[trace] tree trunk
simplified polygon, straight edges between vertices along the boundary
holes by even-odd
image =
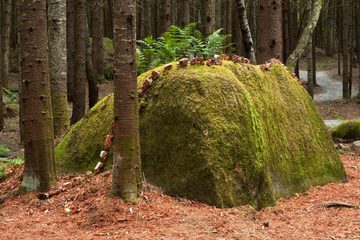
[[[74,29],[75,37],[75,76],[73,86],[73,110],[71,118],[71,124],[74,124],[78,121],[84,116],[85,112],[86,84],[87,81],[86,76],[86,13],[86,0],[79,0],[75,2],[75,25]]]
[[[10,49],[15,49],[19,47],[18,44],[18,16],[19,16],[17,4],[18,6],[18,4],[16,0],[12,0],[11,22],[10,41]]]
[[[303,31],[301,35],[296,48],[292,53],[287,60],[286,65],[287,66],[289,70],[293,72],[297,61],[303,56],[309,41],[311,37],[319,19],[319,18],[323,4],[323,0],[315,0],[313,5],[312,12],[312,13],[308,21],[306,26]],[[311,1],[313,0],[309,0],[307,1]]]
[[[114,68],[116,73],[116,77],[114,81],[114,128],[113,153],[114,157],[113,162],[113,174],[111,192],[114,196],[119,196],[127,202],[137,202],[140,196],[142,189],[142,182],[139,137],[139,119],[137,89],[136,52],[135,26],[136,26],[135,0],[127,1],[114,1],[114,45],[115,55]]]
[[[172,9],[171,0],[161,0],[160,3],[160,34],[162,34],[168,30],[172,23]]]
[[[10,35],[10,31],[11,27],[10,24],[11,18],[11,14],[12,0],[1,0],[3,3],[3,7],[2,12],[0,17],[2,17],[2,23],[1,27],[2,35],[1,47],[3,52],[2,59],[0,69],[2,81],[2,84],[4,88],[8,88],[9,86],[9,57]]]
[[[259,0],[257,18],[257,59],[258,63],[263,63],[272,58],[276,58],[281,60],[283,55],[283,40],[282,33],[283,35],[282,26],[282,5],[281,0],[275,0],[271,1],[265,0]]]
[[[66,0],[66,36],[67,58],[67,97],[69,102],[73,102],[73,85],[75,77],[75,29],[74,31],[75,25],[75,11],[74,13],[75,5],[75,0]]]
[[[313,60],[314,62],[313,55],[313,42],[312,38],[310,38],[308,43],[307,50],[307,90],[310,96],[313,98],[314,94],[314,85],[313,70],[314,72],[313,65]]]
[[[349,32],[349,10],[351,11],[350,7],[349,0],[343,0],[343,10],[342,19],[343,17],[342,26],[342,30],[343,58],[343,70],[342,74],[343,92],[343,100],[347,100],[351,99],[349,85],[349,51],[350,47]]]
[[[85,40],[86,42],[86,77],[88,85],[88,98],[89,108],[91,108],[97,103],[98,99],[98,89],[96,75],[94,66],[93,62],[92,51],[92,45],[90,42],[90,33],[87,18],[86,20],[86,28],[85,26],[86,36]]]
[[[103,49],[104,27],[104,0],[91,0],[90,10],[93,24],[92,25],[92,43],[91,47],[92,61],[94,69],[96,76],[96,82],[104,80],[104,53]]]
[[[46,9],[46,1],[36,1],[24,0],[19,2],[20,6],[21,26],[20,32],[21,60],[21,89],[22,91],[20,103],[22,106],[21,110],[23,130],[24,131],[25,159],[24,175],[21,186],[24,191],[48,191],[56,178],[54,156],[54,146],[52,120],[52,114],[49,73],[49,62]]]
[[[183,27],[190,23],[190,7],[189,0],[178,0],[177,12],[178,20],[178,26]]]
[[[113,1],[115,0],[104,0],[104,36],[105,36],[112,39],[113,37],[113,19],[112,15]],[[97,0],[93,0],[95,1]]]
[[[68,107],[67,98],[67,77],[66,70],[67,72],[66,51],[67,53],[66,44],[66,0],[48,0],[48,25],[49,47],[49,63],[50,71],[51,93],[51,97],[53,117],[54,134],[55,138],[62,137],[69,127]]]
[[[335,7],[336,1],[332,0],[333,1],[329,1],[327,15],[327,20],[326,39],[326,55],[332,57],[334,54],[334,33],[335,19],[334,21],[335,15]]]
[[[142,22],[143,22],[141,30],[142,34],[140,34],[144,37],[147,37],[151,35],[152,35],[152,17],[151,4],[151,0],[143,0],[143,5]]]
[[[245,4],[243,0],[235,0],[236,6],[238,10],[239,17],[240,23],[240,27],[243,39],[243,42],[245,50],[245,57],[249,58],[252,63],[256,64],[256,59],[254,49],[253,41],[250,28],[248,23]]]
[[[206,37],[215,31],[215,1],[213,0],[202,0],[201,3],[201,26],[202,32]]]
[[[0,133],[4,128],[4,112],[3,95],[3,82],[1,72],[0,73]],[[0,66],[2,66],[3,52],[1,47],[2,45],[2,32],[0,29]],[[3,2],[0,0],[0,13],[4,12],[3,11]],[[2,26],[2,19],[0,15],[0,26]]]

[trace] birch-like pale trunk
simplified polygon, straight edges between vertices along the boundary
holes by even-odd
[[[247,18],[246,10],[246,6],[245,5],[244,0],[235,0],[236,6],[238,11],[238,15],[240,22],[240,28],[242,33],[243,41],[245,52],[245,57],[247,57],[252,63],[256,64],[256,59],[255,55],[253,39],[251,33],[251,32]]]
[[[319,19],[322,7],[323,7],[323,0],[315,0],[313,4],[312,13],[301,35],[295,50],[293,51],[287,60],[286,63],[287,68],[292,72],[294,72],[295,67],[297,60],[299,60],[304,54],[308,45],[308,43],[315,29]],[[309,0],[307,1],[311,1],[313,0]]]

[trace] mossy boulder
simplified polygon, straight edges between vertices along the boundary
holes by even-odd
[[[147,180],[161,187],[169,194],[201,201],[221,207],[229,207],[248,204],[258,208],[274,204],[277,198],[290,196],[295,193],[306,191],[309,186],[344,180],[345,176],[344,168],[333,146],[331,138],[311,99],[306,92],[282,65],[275,65],[263,72],[259,66],[223,62],[223,66],[191,66],[179,69],[174,66],[171,70],[165,71],[163,66],[156,69],[161,72],[160,79],[154,82],[140,102],[140,129],[142,166]],[[109,133],[112,120],[113,99],[110,95],[98,103],[85,117],[70,130],[56,148],[57,163],[62,171],[83,171],[91,169],[96,165],[104,136]],[[139,86],[150,76],[149,72],[138,77]]]
[[[360,140],[360,120],[353,120],[349,121],[346,121],[338,126],[332,129],[331,133],[333,138],[335,138],[347,140],[351,141],[356,140]]]

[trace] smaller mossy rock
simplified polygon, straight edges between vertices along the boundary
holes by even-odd
[[[352,140],[360,140],[360,120],[353,120],[349,121],[346,121],[338,126],[332,129],[331,134],[333,138],[335,138],[347,140],[351,141]]]
[[[201,201],[221,207],[229,207],[249,204],[257,208],[273,205],[279,197],[289,197],[295,193],[306,191],[309,186],[344,180],[345,172],[330,136],[311,99],[306,92],[282,65],[275,65],[265,72],[258,66],[224,61],[222,66],[189,66],[185,68],[178,68],[174,65],[171,70],[165,70],[163,66],[156,69],[160,74],[160,78],[153,83],[140,100],[140,134],[142,166],[147,180],[161,187],[169,194]],[[109,96],[100,102],[78,123],[68,132],[56,149],[56,159],[62,171],[85,171],[93,168],[98,160],[98,155],[101,150],[103,138],[109,132],[113,115],[113,97]],[[138,77],[139,88],[150,75],[150,71]]]

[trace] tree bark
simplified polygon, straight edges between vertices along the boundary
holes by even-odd
[[[115,55],[114,68],[116,73],[116,77],[114,81],[114,134],[113,147],[114,145],[113,174],[111,192],[114,196],[119,196],[127,202],[137,202],[142,190],[141,163],[140,156],[139,133],[139,119],[137,89],[136,52],[135,26],[136,26],[135,0],[117,1],[114,4],[114,45]]]
[[[202,32],[206,37],[215,31],[215,1],[213,0],[202,0],[201,3],[201,26]]]
[[[290,71],[294,71],[296,63],[304,54],[309,41],[311,37],[319,19],[319,18],[323,4],[323,0],[315,0],[313,6],[311,17],[309,18],[308,22],[301,35],[296,48],[289,57],[286,62],[286,65]],[[310,1],[312,0],[307,0]]]
[[[178,20],[178,26],[183,27],[190,23],[190,7],[189,0],[178,0],[177,12]]]
[[[96,76],[96,82],[104,80],[104,52],[103,48],[104,28],[104,0],[92,0],[91,3],[90,10],[92,17],[93,24],[92,25],[92,46],[91,44],[92,61],[93,65]]]
[[[79,0],[75,2],[75,25],[74,29],[75,35],[75,76],[73,86],[73,110],[71,118],[71,124],[74,124],[78,121],[83,117],[85,113],[86,95],[86,81],[87,83],[86,74],[86,0]]]
[[[283,35],[282,26],[282,5],[281,0],[267,1],[269,0],[259,0],[258,8],[257,21],[257,51],[256,51],[258,63],[263,63],[272,58],[276,58],[281,60],[283,55],[283,40],[282,33]]]
[[[75,11],[74,13],[75,5],[75,0],[66,0],[66,36],[67,58],[67,97],[69,102],[73,102],[73,86],[75,75],[75,20]]]
[[[51,92],[51,96],[53,117],[54,137],[58,138],[62,137],[69,127],[68,107],[67,98],[67,70],[66,51],[67,53],[66,44],[66,0],[48,0],[48,25],[49,47],[49,62],[50,72]]]
[[[241,33],[242,33],[243,41],[245,52],[245,57],[249,58],[249,59],[252,63],[256,64],[256,59],[255,55],[253,39],[252,37],[250,28],[248,23],[246,11],[246,7],[244,1],[245,0],[235,0],[236,6],[237,7],[239,16]]]
[[[151,0],[143,0],[143,8],[142,19],[141,19],[143,23],[141,26],[141,34],[143,37],[147,37],[151,35],[152,33],[152,17],[151,4]]]
[[[85,26],[86,35],[86,77],[88,85],[88,98],[89,108],[91,108],[97,103],[98,99],[98,91],[97,78],[93,62],[92,51],[92,45],[90,42],[90,33],[88,25],[88,21],[86,19],[86,28]]]
[[[2,59],[0,69],[2,81],[2,84],[4,88],[8,88],[9,86],[9,57],[10,35],[10,31],[11,27],[10,24],[11,18],[11,14],[12,0],[1,0],[3,3],[3,7],[2,12],[0,17],[2,18],[2,23],[1,27],[2,35],[1,47],[3,52]]]
[[[3,81],[1,71],[0,74],[0,133],[4,128],[4,112],[3,95]],[[2,66],[3,52],[1,47],[2,45],[2,32],[0,29],[0,66]],[[0,13],[4,12],[3,11],[3,2],[0,0]],[[2,19],[0,15],[0,26],[2,26]]]
[[[350,42],[349,37],[349,23],[350,19],[349,18],[349,14],[351,10],[350,7],[349,0],[343,0],[343,13],[342,15],[343,19],[342,24],[343,22],[342,28],[343,32],[342,30],[343,39],[342,37],[343,51],[343,70],[342,74],[343,92],[343,100],[347,100],[351,99],[350,93],[349,76],[349,52],[351,40]]]
[[[24,174],[21,187],[24,191],[48,191],[55,180],[56,176],[55,172],[53,131],[52,122],[52,114],[49,73],[49,63],[46,8],[46,1],[23,0],[19,2],[20,6],[21,26],[20,32],[21,60],[21,91],[22,89],[20,104],[22,105],[21,112],[24,137],[25,155],[25,159]]]
[[[326,55],[332,57],[334,54],[334,33],[335,19],[334,21],[335,15],[335,7],[336,1],[332,0],[333,1],[329,1],[327,12],[327,20],[326,39]]]
[[[160,34],[166,32],[171,25],[172,23],[172,9],[171,0],[161,0],[160,3]]]

